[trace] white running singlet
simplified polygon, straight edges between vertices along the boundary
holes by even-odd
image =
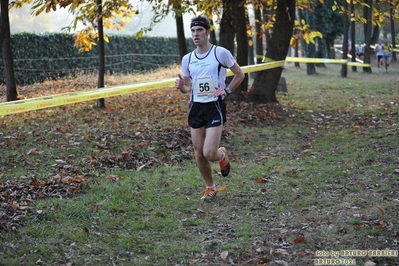
[[[216,101],[219,99],[213,96],[217,87],[220,88],[225,88],[226,70],[235,64],[235,60],[230,52],[223,47],[212,45],[209,51],[204,54],[198,54],[194,51],[185,55],[182,60],[182,74],[186,77],[190,77],[192,83],[191,94],[191,101],[193,102],[206,103]]]

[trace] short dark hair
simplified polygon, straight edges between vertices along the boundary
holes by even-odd
[[[209,28],[210,30],[210,22],[208,18],[204,16],[200,15],[196,16],[191,19],[191,23],[190,28],[194,26],[201,26],[208,30]]]

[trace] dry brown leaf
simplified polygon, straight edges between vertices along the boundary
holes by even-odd
[[[306,257],[308,255],[306,253],[302,252],[298,252],[297,255],[302,258]]]
[[[96,205],[91,205],[90,208],[90,210],[97,212],[98,210],[98,206]]]
[[[227,189],[227,187],[225,186],[221,186],[217,188],[217,191],[226,191]]]
[[[299,237],[295,239],[294,238],[294,243],[297,244],[304,241],[305,239],[305,237],[303,236],[301,236]]]
[[[256,183],[260,183],[265,182],[267,181],[262,177],[260,177],[256,179]]]
[[[379,206],[376,207],[383,213],[385,213],[386,212],[384,208],[383,207],[379,205]]]

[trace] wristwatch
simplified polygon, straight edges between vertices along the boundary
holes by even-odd
[[[226,96],[230,95],[232,92],[230,88],[227,87],[224,89],[226,93]]]

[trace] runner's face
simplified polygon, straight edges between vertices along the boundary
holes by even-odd
[[[204,27],[200,26],[193,26],[191,29],[192,38],[195,45],[197,46],[201,46],[207,43],[208,39],[207,38],[207,31]]]

